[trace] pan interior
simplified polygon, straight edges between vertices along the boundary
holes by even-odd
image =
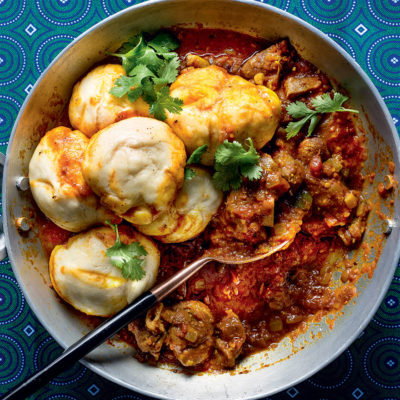
[[[8,252],[16,275],[27,300],[46,329],[65,348],[90,329],[68,306],[59,302],[49,284],[47,262],[34,229],[28,237],[20,237],[14,225],[15,218],[29,213],[33,206],[31,194],[16,191],[15,178],[27,174],[29,160],[41,136],[52,127],[68,103],[73,85],[83,73],[106,56],[106,52],[114,50],[129,36],[139,31],[154,31],[160,28],[181,24],[191,27],[200,22],[204,27],[231,29],[268,39],[287,37],[303,57],[316,65],[348,92],[353,106],[364,110],[362,117],[368,140],[369,159],[365,169],[377,172],[377,177],[367,192],[372,200],[377,199],[377,185],[387,173],[387,161],[392,158],[398,171],[399,165],[399,142],[388,113],[376,90],[366,76],[345,53],[310,26],[275,8],[255,3],[224,0],[212,1],[192,0],[189,8],[185,0],[168,0],[151,2],[131,8],[115,15],[92,28],[64,51],[50,66],[27,98],[17,120],[8,148],[3,191],[4,196],[3,211]],[[382,239],[384,246],[373,280],[362,279],[359,283],[359,295],[355,302],[346,306],[343,315],[337,318],[334,330],[330,330],[325,322],[314,323],[306,334],[299,336],[294,344],[287,340],[282,341],[276,349],[252,356],[239,366],[238,371],[245,369],[251,373],[189,376],[172,372],[167,368],[155,368],[141,364],[128,355],[132,350],[121,343],[114,346],[104,345],[89,355],[85,362],[94,371],[115,382],[145,394],[161,398],[186,399],[189,384],[192,399],[225,398],[247,399],[271,395],[308,377],[332,360],[352,342],[372,317],[389,285],[399,256],[400,233],[396,228],[386,240],[382,234],[382,223],[377,216],[370,218],[364,242],[372,248],[378,237]],[[399,201],[391,211],[382,201],[382,212],[399,218]],[[372,263],[376,256],[372,251],[365,262]],[[293,352],[293,348],[300,349],[305,344],[304,350]],[[365,257],[360,253],[355,252],[354,257]],[[373,129],[379,126],[379,133]],[[261,368],[268,363],[269,368]]]

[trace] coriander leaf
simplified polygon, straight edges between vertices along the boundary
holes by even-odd
[[[169,94],[169,87],[164,85],[156,94],[157,98],[150,106],[150,113],[154,115],[154,117],[160,120],[165,120],[166,118],[165,109],[173,113],[179,113],[182,109],[183,101],[177,98],[172,98]]]
[[[140,280],[145,276],[146,272],[143,268],[144,261],[143,257],[148,254],[144,247],[138,242],[134,242],[130,244],[125,244],[121,242],[117,225],[106,221],[107,224],[111,226],[114,231],[116,236],[116,240],[113,246],[106,250],[106,256],[110,258],[110,263],[120,269],[122,274],[125,279]]]
[[[136,100],[142,93],[141,85],[143,80],[148,77],[155,76],[146,66],[142,65],[137,65],[132,71],[133,76],[128,77],[126,76],[122,76],[115,81],[114,85],[110,91],[110,93],[117,97],[121,97],[128,93],[128,98],[132,101]]]
[[[157,99],[157,95],[154,84],[153,83],[150,79],[146,79],[142,81],[143,97],[143,99],[150,105],[154,103]]]
[[[253,145],[252,139],[248,138],[249,147],[248,151],[240,156],[240,170],[242,175],[250,180],[257,180],[261,178],[262,168],[258,165],[260,157]]]
[[[318,115],[314,114],[315,115],[312,115],[310,123],[308,129],[307,136],[310,136],[315,128],[318,122],[319,122],[319,118]]]
[[[287,135],[287,139],[290,139],[296,136],[302,128],[307,122],[308,120],[312,118],[313,114],[311,114],[307,116],[298,121],[295,122],[293,121],[288,124],[286,128]]]
[[[145,65],[141,64],[139,64],[131,70],[130,75],[131,77],[135,77],[136,79],[136,86],[140,86],[143,79],[149,77],[155,77],[154,73]]]
[[[162,58],[166,59],[164,60],[169,60],[173,58],[177,58],[180,64],[180,61],[177,53],[175,52],[169,52],[167,53],[162,53]]]
[[[330,112],[334,112],[338,108],[340,108],[343,103],[349,98],[339,93],[335,93],[333,99],[331,97],[327,92],[322,95],[318,96],[312,100],[312,104],[316,111],[322,113]]]
[[[122,97],[130,91],[132,86],[134,86],[136,82],[136,79],[131,77],[124,76],[120,76],[114,83],[114,85],[110,91],[111,94],[117,97]]]
[[[162,59],[158,57],[157,53],[151,48],[147,46],[146,47],[141,57],[138,57],[137,61],[138,65],[139,63],[145,65],[151,70],[155,73],[157,73],[158,69],[163,65],[163,61]]]
[[[262,172],[262,168],[258,165],[245,164],[240,167],[240,168],[242,175],[250,180],[257,180],[261,178]]]
[[[178,74],[178,70],[180,63],[180,62],[179,58],[175,56],[175,57],[165,61],[161,66],[158,71],[158,77],[155,78],[154,81],[156,84],[167,83],[165,84],[173,83],[176,79]]]
[[[234,163],[236,155],[242,155],[245,151],[242,145],[238,141],[229,142],[226,140],[221,144],[219,146],[215,154],[215,163],[221,165],[226,165],[230,163]]]
[[[124,42],[121,46],[118,51],[119,54],[124,54],[126,53],[135,47],[136,47],[140,40],[142,36],[141,34],[140,34],[130,37],[127,42]]]
[[[236,190],[240,188],[242,181],[241,177],[237,170],[233,171],[228,169],[223,169],[220,171],[216,171],[212,178],[214,186],[218,189],[223,191],[227,191],[231,189]]]
[[[255,148],[254,147],[251,137],[246,140],[247,141],[249,146],[248,151],[240,156],[241,167],[243,165],[249,164],[254,165],[258,164],[260,157]]]
[[[142,35],[139,35],[137,45],[127,52],[125,53],[111,53],[111,55],[122,58],[122,65],[127,75],[129,75],[131,70],[140,63],[139,61],[145,53],[146,47],[144,40]]]
[[[128,92],[128,99],[132,102],[136,101],[143,93],[143,91],[142,87],[137,87]]]
[[[253,145],[252,139],[247,140],[249,148],[246,152],[245,148],[237,141],[231,142],[225,141],[221,144],[219,146],[215,154],[215,158],[214,167],[216,172],[214,173],[213,178],[214,185],[218,188],[224,191],[231,189],[238,189],[241,185],[243,176],[251,180],[260,179],[262,171],[261,167],[258,165],[260,157]]]
[[[188,159],[186,165],[195,164],[200,164],[202,156],[207,149],[208,147],[207,145],[203,145],[195,149]],[[193,179],[196,174],[194,170],[186,167],[184,173],[184,178],[185,180],[189,180]]]
[[[184,170],[184,180],[189,180],[193,179],[196,175],[195,171],[193,169],[186,167]]]
[[[148,42],[148,45],[158,52],[161,53],[171,52],[171,51],[176,49],[179,47],[179,43],[178,39],[171,34],[166,32],[162,32],[162,33],[157,34],[153,39]]]
[[[315,113],[315,111],[308,108],[306,104],[303,102],[297,101],[294,103],[290,103],[286,108],[288,114],[297,119],[299,118],[303,118],[304,117]]]
[[[312,100],[312,104],[315,109],[318,113],[323,113],[343,111],[359,113],[357,110],[346,109],[341,105],[349,98],[338,92],[334,92],[333,98],[331,98],[330,94],[326,93],[322,95],[318,96]]]
[[[152,48],[148,47],[144,40],[143,35],[141,35],[138,40],[137,45],[125,53],[112,53],[112,55],[122,58],[122,65],[127,75],[132,75],[132,71],[136,66],[141,65],[146,65],[150,69],[155,72],[159,69],[163,62]]]
[[[193,164],[197,164],[201,163],[201,161],[203,154],[207,151],[208,147],[207,145],[203,145],[195,149],[188,159],[186,164],[188,165]]]
[[[254,147],[251,139],[249,138],[247,141],[249,145],[249,149],[246,151],[242,145],[238,141],[229,142],[226,140],[221,144],[219,146],[215,154],[215,165],[232,165],[239,164],[237,165],[252,164],[257,164],[260,157]]]

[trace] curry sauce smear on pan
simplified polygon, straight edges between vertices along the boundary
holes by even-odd
[[[136,347],[138,359],[153,364],[160,362],[179,365],[195,371],[232,369],[245,356],[269,348],[291,332],[303,329],[311,318],[339,310],[356,295],[355,283],[361,273],[357,264],[346,256],[350,250],[359,247],[371,207],[362,194],[364,179],[361,171],[367,155],[363,136],[355,131],[354,114],[345,112],[319,114],[313,133],[308,138],[304,129],[289,140],[285,128],[294,119],[285,108],[297,100],[312,108],[312,100],[326,93],[333,96],[334,90],[327,76],[298,55],[287,39],[281,39],[272,43],[239,33],[225,30],[175,28],[173,32],[181,42],[177,51],[181,60],[180,74],[189,74],[195,69],[216,66],[233,75],[237,75],[256,85],[264,86],[276,92],[282,105],[279,127],[272,138],[260,153],[261,178],[255,181],[245,180],[239,189],[226,191],[221,206],[204,231],[194,239],[175,244],[156,242],[161,258],[157,282],[161,282],[211,248],[219,248],[240,253],[251,252],[270,237],[272,230],[294,237],[293,243],[286,249],[265,260],[238,266],[210,263],[162,303],[150,310],[145,318],[133,322],[120,333],[121,338]],[[70,234],[44,219],[39,221],[40,235],[44,248],[50,253],[55,244],[65,243]],[[334,271],[341,271],[340,288],[332,289]],[[294,220],[298,229],[291,230]]]

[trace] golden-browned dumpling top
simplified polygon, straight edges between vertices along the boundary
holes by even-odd
[[[202,158],[202,162],[207,165],[212,165],[216,149],[225,139],[238,141],[242,143],[249,137],[253,140],[254,146],[258,149],[262,148],[272,137],[278,125],[281,109],[280,100],[274,92],[262,85],[256,85],[238,76],[230,75],[225,69],[215,66],[204,67],[206,68],[190,69],[181,74],[171,86],[170,95],[184,100],[183,110],[178,114],[169,113],[167,121],[174,131],[183,141],[189,154],[201,145],[208,144],[208,150]]]
[[[137,116],[149,116],[149,106],[141,97],[132,103],[125,94],[121,99],[109,93],[114,84],[115,80],[122,75],[126,75],[122,66],[117,64],[107,64],[95,68],[91,71],[80,81],[75,85],[73,91],[69,106],[69,118],[72,126],[90,137],[99,130],[117,121],[128,117]]]
[[[117,122],[100,131],[92,137],[86,150],[83,165],[83,172],[85,179],[95,193],[99,195],[103,204],[118,215],[135,224],[149,224],[162,212],[167,210],[175,198],[177,192],[183,184],[183,179],[186,156],[184,145],[180,139],[175,135],[167,124],[151,118],[135,117]]]
[[[101,206],[97,197],[86,183],[82,174],[81,166],[85,150],[88,144],[89,140],[85,135],[78,131],[73,131],[66,127],[57,127],[48,132],[43,136],[35,150],[29,165],[29,175],[31,190],[36,203],[43,213],[57,225],[71,232],[79,232],[97,223],[113,217],[112,213]]]
[[[191,180],[185,180],[183,187],[179,192],[176,199],[170,208],[150,224],[137,226],[138,230],[150,236],[154,236],[159,240],[166,243],[173,243],[182,242],[193,238],[202,232],[218,209],[223,199],[223,193],[214,187],[210,174],[205,170],[198,168],[192,168],[196,174]]]
[[[115,244],[115,232],[109,227],[100,227],[74,236],[65,244],[56,246],[51,254],[49,265],[49,271],[53,287],[61,298],[77,309],[87,314],[105,317],[115,314],[145,291],[153,286],[157,276],[160,259],[159,251],[151,240],[127,227],[119,227],[120,240],[126,244],[138,242],[146,249],[147,255],[143,257],[144,261],[142,266],[146,273],[140,281],[125,279],[122,275],[121,270],[111,264],[110,260],[106,255],[106,250]]]

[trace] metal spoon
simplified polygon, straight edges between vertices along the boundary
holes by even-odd
[[[206,254],[201,258],[195,261],[172,276],[165,281],[157,285],[140,296],[132,303],[115,315],[103,323],[69,347],[56,359],[41,370],[30,377],[18,387],[5,394],[2,400],[20,400],[34,393],[52,379],[67,369],[112,336],[122,329],[132,321],[137,318],[167,296],[202,268],[206,264],[212,261],[233,265],[249,263],[264,259],[281,250],[288,247],[294,239],[294,234],[293,237],[271,247],[267,248],[264,247],[262,253],[257,253],[252,257],[240,258],[242,257],[228,258],[210,253]]]

